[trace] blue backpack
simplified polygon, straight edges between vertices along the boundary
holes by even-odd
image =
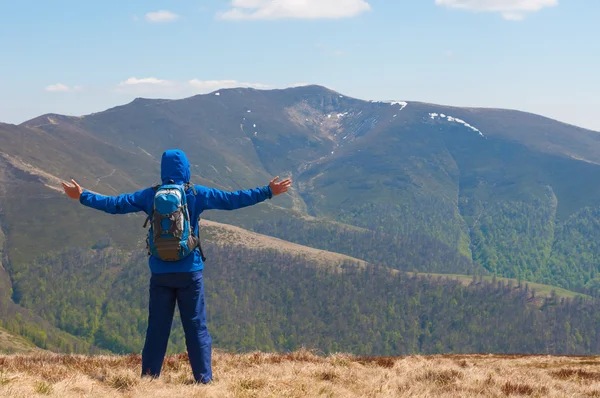
[[[184,185],[172,184],[165,184],[154,187],[155,193],[153,204],[153,212],[148,217],[144,226],[145,228],[150,221],[150,228],[148,232],[147,243],[148,253],[164,261],[172,262],[185,258],[198,248],[201,254],[202,260],[206,260],[202,252],[199,237],[195,236],[190,218],[187,202],[186,191],[191,188],[195,196],[197,194],[193,185],[189,183]]]

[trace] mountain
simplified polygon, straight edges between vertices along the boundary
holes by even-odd
[[[17,126],[4,127],[14,132],[0,135],[9,162],[22,161],[64,179],[72,174],[93,189],[112,194],[156,183],[159,155],[167,147],[184,147],[192,160],[196,182],[225,189],[236,189],[264,184],[273,174],[293,175],[297,188],[289,198],[277,201],[278,210],[267,212],[289,218],[289,210],[294,210],[294,219],[310,216],[401,237],[423,236],[446,246],[485,268],[487,272],[579,289],[596,287],[597,266],[595,244],[598,225],[589,214],[597,209],[600,199],[597,168],[600,161],[599,134],[528,113],[508,110],[461,108],[409,102],[368,102],[350,98],[316,85],[283,90],[230,89],[180,100],[157,100],[137,99],[129,104],[83,117],[46,115]],[[248,217],[207,216],[251,228],[267,215],[254,213]],[[301,242],[318,248],[322,241]],[[43,144],[45,155],[33,155]],[[280,236],[276,230],[267,233]],[[421,271],[424,265],[414,264]]]
[[[274,174],[293,175],[297,188],[289,199],[277,201],[277,207],[394,236],[430,238],[471,259],[491,273],[574,288],[595,287],[598,268],[595,246],[598,225],[591,215],[600,205],[600,136],[593,132],[520,111],[460,108],[409,102],[365,102],[316,86],[279,90],[231,89],[181,100],[136,100],[129,104],[80,118],[46,115],[14,128],[44,135],[45,141],[74,142],[67,158],[73,163],[53,167],[54,175],[65,176],[68,169],[87,185],[111,193],[136,188],[156,182],[159,155],[167,147],[183,147],[190,156],[198,182],[227,189],[235,189],[263,184]],[[77,157],[85,148],[94,149],[96,157]],[[248,222],[227,220],[251,228],[259,216]],[[318,248],[319,241],[301,242]],[[22,160],[25,154],[10,152]],[[49,151],[52,160],[62,158]],[[47,163],[44,158],[34,164]]]
[[[596,296],[599,288],[600,188],[600,145],[598,133],[533,115],[511,110],[462,108],[403,101],[378,102],[357,100],[316,85],[282,90],[230,89],[180,100],[137,99],[129,104],[86,116],[44,115],[19,125],[0,124],[0,243],[6,276],[3,291],[10,306],[29,313],[34,325],[42,321],[80,343],[82,350],[100,348],[121,351],[137,347],[143,334],[145,269],[143,262],[144,233],[142,215],[111,216],[78,206],[60,193],[60,180],[75,178],[87,189],[110,195],[140,189],[158,182],[161,152],[177,146],[185,150],[192,163],[194,183],[230,190],[260,186],[276,175],[293,177],[295,187],[287,196],[236,212],[208,212],[202,215],[209,221],[232,225],[203,224],[203,234],[218,255],[244,262],[242,253],[252,253],[252,269],[261,274],[278,274],[259,262],[291,262],[304,270],[329,264],[361,264],[369,270],[390,268],[406,272],[498,276],[557,286]],[[229,333],[233,318],[220,319],[222,345],[233,348],[246,337],[245,349],[257,342],[262,323],[254,324],[253,339],[244,330]],[[287,241],[271,240],[254,234],[243,248],[220,247],[218,241],[237,242],[241,232],[233,226]],[[283,331],[298,324],[292,314],[277,313]],[[331,292],[342,280],[323,281],[316,285]],[[264,342],[264,347],[293,347],[291,343]],[[218,264],[224,267],[223,259],[210,259],[207,274]],[[132,327],[122,321],[123,313],[139,321]],[[248,289],[238,281],[222,289]],[[14,329],[16,309],[6,315]],[[182,336],[174,335],[174,347],[182,347]],[[410,291],[422,282],[413,280],[404,287]]]

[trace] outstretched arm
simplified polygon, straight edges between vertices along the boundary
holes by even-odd
[[[233,210],[257,204],[265,200],[284,193],[288,191],[292,182],[290,178],[278,182],[279,177],[276,177],[265,187],[246,190],[240,190],[233,192],[222,191],[217,189],[205,188],[204,195],[204,200],[198,202],[202,202],[202,210],[218,209],[221,210]]]
[[[71,180],[73,185],[63,182],[63,189],[69,198],[77,200],[82,204],[88,207],[103,211],[112,214],[124,214],[142,211],[148,211],[147,206],[147,190],[144,190],[129,194],[125,194],[113,197],[96,194],[82,189],[76,181]]]

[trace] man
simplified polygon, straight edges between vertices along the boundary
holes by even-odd
[[[190,254],[179,260],[163,261],[155,255],[150,255],[149,264],[151,272],[148,327],[142,355],[142,376],[159,377],[167,347],[176,301],[178,305],[184,330],[189,358],[195,380],[200,383],[208,383],[212,380],[211,357],[211,338],[207,329],[202,270],[203,266],[202,255],[199,249],[193,249]],[[211,209],[232,210],[256,204],[288,191],[291,185],[290,178],[279,182],[277,176],[266,187],[232,192],[222,191],[201,186],[186,186],[185,197],[189,214],[189,220],[198,220],[202,211]],[[123,214],[142,211],[151,216],[154,211],[156,188],[149,188],[133,193],[110,197],[99,195],[82,189],[73,179],[72,184],[62,183],[65,192],[70,198],[78,200],[83,205],[112,214]],[[161,166],[161,178],[163,184],[175,184],[184,185],[190,183],[190,164],[185,154],[180,150],[168,150],[162,155]],[[198,222],[193,222],[193,235],[198,237]]]

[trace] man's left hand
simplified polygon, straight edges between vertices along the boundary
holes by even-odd
[[[293,181],[289,178],[278,182],[279,176],[274,178],[274,179],[270,181],[269,185],[271,189],[273,196],[276,196],[287,192],[291,186],[292,182]]]

